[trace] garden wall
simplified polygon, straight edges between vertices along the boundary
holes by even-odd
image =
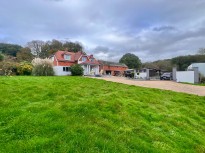
[[[194,83],[195,83],[195,76],[194,71],[177,71],[176,74],[176,81],[179,82]]]

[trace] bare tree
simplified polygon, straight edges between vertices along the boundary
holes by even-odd
[[[45,42],[40,40],[34,40],[32,41],[27,43],[27,45],[31,50],[31,52],[32,54],[38,56],[36,57],[40,57],[40,54],[42,50],[43,45],[44,47]]]

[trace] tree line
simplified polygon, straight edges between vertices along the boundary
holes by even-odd
[[[65,41],[61,41],[54,39],[50,41],[35,40],[28,42],[25,47],[19,46],[21,45],[14,44],[0,43],[0,61],[4,59],[3,58],[2,54],[6,56],[11,56],[16,57],[18,61],[30,61],[35,57],[44,58],[48,57],[56,52],[56,51],[61,50],[67,50],[73,52],[83,51],[83,47],[81,43],[77,42]]]
[[[172,58],[172,59],[159,60],[152,62],[147,62],[142,64],[142,66],[148,68],[159,69],[167,71],[172,71],[173,66],[174,67],[177,67],[177,70],[182,71],[186,70],[188,66],[192,64],[193,63],[205,63],[205,53],[199,52],[197,54],[193,55],[180,56]]]
[[[148,62],[142,63],[138,56],[135,55],[130,53],[126,53],[119,61],[120,63],[124,63],[125,64],[131,69],[136,69],[138,70],[142,68],[157,69],[159,69],[165,71],[172,71],[173,66],[174,67],[178,67],[176,68],[181,71],[188,69],[186,68],[193,63],[205,63],[205,48],[200,48],[198,51],[198,53],[194,55],[190,55],[182,56],[175,57],[171,59],[157,60],[158,61]]]
[[[25,47],[16,44],[12,44],[0,43],[0,61],[3,61],[4,58],[7,61],[12,61],[12,57],[16,58],[16,61],[19,62],[25,61],[30,62],[35,57],[44,58],[48,57],[56,52],[56,51],[61,50],[69,51],[74,52],[83,51],[83,47],[81,43],[77,42],[65,41],[61,41],[54,39],[50,41],[35,40],[28,42]],[[137,69],[144,68],[159,69],[167,71],[171,71],[173,67],[177,67],[179,71],[180,70],[185,70],[190,64],[200,62],[205,62],[205,48],[200,48],[197,54],[195,55],[178,56],[171,59],[158,60],[153,62],[148,62],[142,63],[139,57],[133,54],[129,53],[125,54],[119,61],[120,63],[124,63],[129,67],[127,68]],[[4,56],[9,56],[7,57]]]

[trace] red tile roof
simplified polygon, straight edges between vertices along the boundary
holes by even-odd
[[[82,52],[77,52],[77,53],[65,51],[58,51],[55,53],[55,57],[56,57],[58,61],[68,61],[64,59],[64,55],[70,55],[71,57],[71,58],[70,62],[74,62],[78,60],[82,54]]]
[[[96,65],[100,65],[100,63],[96,60],[92,61],[87,61],[80,63],[83,64]]]
[[[75,59],[76,61],[82,56],[80,55],[85,55],[80,51],[76,53],[75,54]]]
[[[71,52],[65,51],[57,51],[55,54],[56,59],[59,61],[65,61],[64,56],[66,54],[71,56],[71,61],[75,62],[74,61],[74,54],[76,54]]]
[[[83,64],[97,65],[101,65],[100,64],[93,56],[94,55],[87,56],[89,55],[86,55],[82,52],[81,51],[74,53],[75,52],[61,51],[57,51],[55,54],[55,56],[57,60],[59,65],[64,66],[64,65],[68,65],[72,64],[77,63],[78,59],[80,59],[81,56],[85,56],[89,58],[84,62],[80,63]],[[71,56],[71,60],[66,60],[64,59],[64,55],[69,55]],[[93,59],[93,61],[88,61],[91,59]],[[63,62],[65,63],[62,63]]]

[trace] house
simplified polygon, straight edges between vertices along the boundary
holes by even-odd
[[[205,75],[205,63],[193,63],[189,66],[188,66],[187,70],[191,70],[195,67],[197,67],[200,74],[201,73],[204,77]]]
[[[99,60],[100,66],[100,73],[103,74],[117,76],[123,75],[125,70],[129,69],[128,68],[125,64],[113,62],[103,61],[104,60]]]
[[[64,51],[58,51],[51,57],[53,61],[53,66],[55,74],[56,75],[71,75],[70,67],[75,64],[80,64],[82,67],[84,71],[84,75],[90,75],[99,74],[99,65],[100,65],[98,61],[92,56],[94,55],[87,55],[84,53],[80,51],[75,53],[74,52]]]

